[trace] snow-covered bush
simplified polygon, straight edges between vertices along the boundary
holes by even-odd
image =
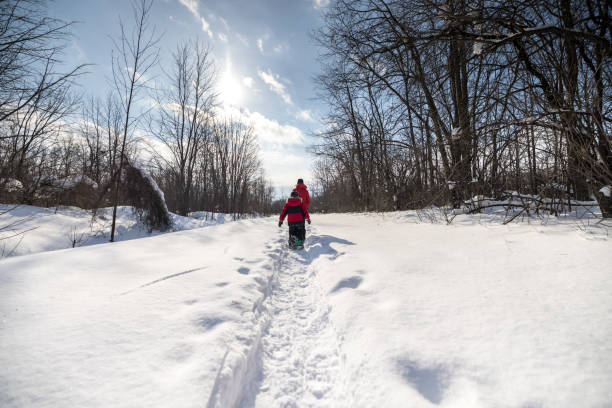
[[[150,175],[143,170],[131,164],[127,164],[125,172],[124,193],[125,197],[134,208],[143,222],[145,222],[150,229],[165,230],[171,226],[171,218],[165,201],[164,194]]]
[[[13,179],[6,179],[3,184],[2,182],[4,189],[8,192],[18,192],[23,190],[23,185],[19,180]]]

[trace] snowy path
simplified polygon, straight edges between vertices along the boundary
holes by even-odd
[[[266,306],[269,313],[270,323],[261,340],[260,371],[252,392],[243,403],[242,407],[310,407],[337,406],[338,394],[340,383],[340,359],[336,332],[329,319],[330,308],[315,280],[317,270],[310,265],[317,255],[314,250],[309,252],[308,241],[305,251],[290,251],[283,242],[280,262],[272,293]],[[286,231],[281,239],[286,240]]]

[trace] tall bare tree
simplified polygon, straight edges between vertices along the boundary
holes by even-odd
[[[213,107],[217,96],[214,89],[214,69],[209,48],[197,42],[187,42],[179,46],[173,55],[173,69],[166,75],[170,86],[166,89],[160,90],[157,99],[158,109],[154,114],[155,118],[152,132],[168,149],[169,153],[158,154],[157,158],[165,163],[166,167],[173,172],[176,192],[176,203],[179,214],[187,215],[190,210],[194,181],[194,173],[199,161],[207,156],[201,152],[206,149],[212,132]]]
[[[147,83],[147,75],[158,62],[158,44],[159,40],[154,27],[150,26],[150,20],[152,0],[133,0],[132,4],[133,20],[133,25],[128,29],[120,19],[121,34],[115,42],[115,52],[112,59],[113,75],[113,84],[119,100],[123,119],[122,132],[119,151],[119,163],[114,173],[113,210],[110,241],[114,241],[116,218],[122,172],[125,159],[126,148],[128,140],[141,116],[134,113],[133,109],[135,102]]]

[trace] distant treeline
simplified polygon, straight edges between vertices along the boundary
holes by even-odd
[[[597,200],[604,217],[612,217],[612,132],[611,80],[612,76],[612,11],[608,0],[511,0],[507,1],[423,0],[335,0],[324,14],[324,27],[313,35],[322,48],[323,73],[318,79],[321,96],[331,105],[316,153],[320,156],[315,173],[320,189],[318,207],[339,210],[382,210],[418,208],[432,204],[461,206],[464,200],[478,195],[499,198],[508,190],[564,200]]]

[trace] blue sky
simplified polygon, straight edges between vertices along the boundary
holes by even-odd
[[[313,140],[309,135],[321,125],[318,120],[324,109],[316,100],[313,77],[318,72],[317,51],[309,34],[321,24],[321,12],[330,0],[154,0],[151,22],[162,35],[161,43],[160,66],[169,67],[172,52],[181,41],[198,38],[210,44],[221,81],[220,88],[222,104],[228,112],[242,111],[243,117],[254,126],[261,148],[261,155],[267,175],[281,193],[287,194],[300,176],[309,184],[313,159],[305,150]],[[88,74],[79,79],[79,84],[86,95],[103,97],[109,89],[108,79],[111,75],[111,51],[113,47],[111,37],[117,37],[119,30],[119,15],[126,24],[132,22],[130,1],[125,0],[55,0],[49,13],[66,20],[79,22],[72,29],[74,36],[66,54],[67,64],[92,63]],[[155,80],[164,78],[160,73]]]

